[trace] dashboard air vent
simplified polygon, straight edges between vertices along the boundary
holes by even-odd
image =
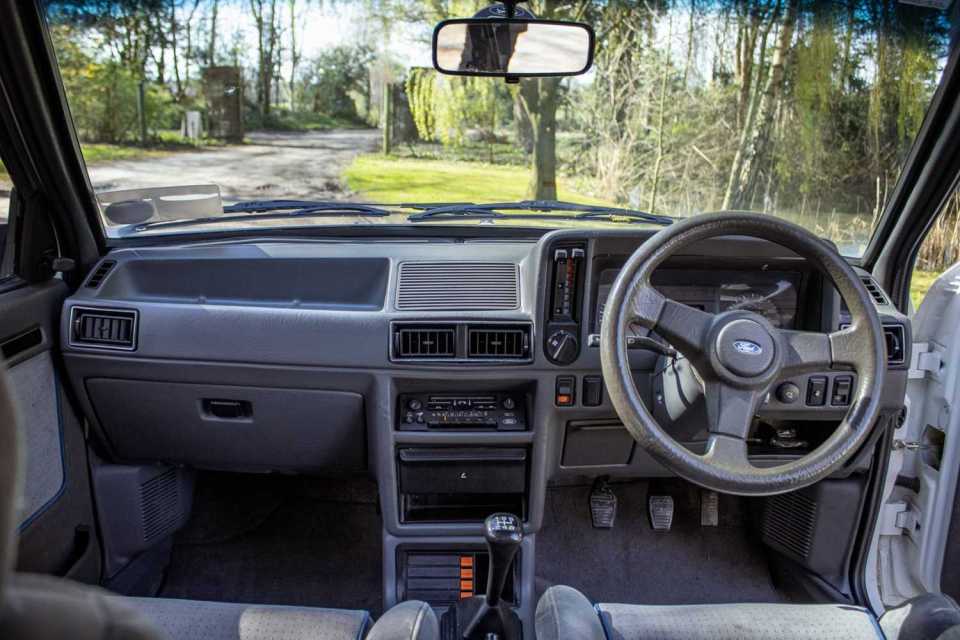
[[[519,308],[519,268],[513,263],[461,262],[406,262],[400,263],[396,305],[398,309],[423,311],[438,310],[446,311],[459,310],[510,310]]]
[[[468,358],[511,359],[528,359],[530,351],[530,343],[529,328],[525,326],[488,326],[478,327],[470,326],[468,330]]]
[[[112,260],[105,260],[94,270],[88,279],[85,286],[89,288],[98,288],[106,277],[116,264],[116,262]]]
[[[904,327],[900,325],[885,325],[883,329],[886,347],[888,365],[902,364],[905,362],[906,352]]]
[[[883,306],[889,305],[889,302],[881,288],[873,278],[869,276],[861,276],[861,280],[868,292],[877,304]]]
[[[439,359],[454,358],[456,354],[456,327],[451,325],[447,326],[440,325],[436,326],[403,326],[394,328],[394,353],[396,358],[403,359]]]
[[[71,343],[91,347],[111,349],[133,350],[136,346],[137,312],[132,310],[124,310],[76,307],[72,307],[71,312]]]

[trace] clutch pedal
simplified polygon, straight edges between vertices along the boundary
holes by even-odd
[[[650,495],[648,498],[648,507],[651,525],[654,531],[670,531],[672,524],[674,513],[674,500],[672,496],[668,495]]]
[[[618,503],[617,498],[607,482],[607,478],[599,478],[594,483],[590,496],[590,509],[593,529],[609,529],[613,528],[615,522]]]

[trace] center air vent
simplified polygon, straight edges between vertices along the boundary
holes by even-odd
[[[468,330],[468,358],[517,359],[526,359],[529,355],[529,327],[500,327],[496,326],[486,327],[478,327],[470,326]]]
[[[392,328],[391,356],[395,360],[472,362],[478,364],[511,361],[529,362],[532,358],[531,339],[531,326],[527,323],[491,322],[474,324],[459,322],[440,322],[436,323],[393,323]]]
[[[97,348],[131,350],[135,349],[136,345],[137,319],[137,312],[132,310],[125,310],[77,307],[71,307],[70,336],[71,344]]]
[[[871,276],[862,276],[860,278],[868,292],[877,304],[883,306],[889,305],[889,301],[887,300],[886,296],[876,281]]]
[[[408,326],[396,327],[394,333],[394,353],[396,358],[405,359],[446,359],[456,357],[456,342],[457,331],[454,325],[439,325],[435,326]]]
[[[406,262],[400,264],[396,304],[397,309],[422,311],[439,310],[445,311],[492,310],[511,310],[519,308],[519,269],[515,263],[464,262]]]

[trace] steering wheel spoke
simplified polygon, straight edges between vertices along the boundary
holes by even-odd
[[[787,330],[781,330],[780,335],[785,348],[782,372],[787,376],[826,370],[836,365],[855,366],[861,356],[864,345],[862,332],[855,327],[845,329],[827,334],[814,332]]]
[[[747,439],[760,403],[764,394],[755,389],[741,389],[733,387],[721,382],[706,382],[704,392],[705,396],[708,422],[708,429],[711,434],[735,438],[743,440]]]
[[[688,358],[695,360],[703,354],[706,337],[713,319],[712,315],[667,298],[647,282],[637,288],[631,301],[631,321],[641,325],[655,332]]]

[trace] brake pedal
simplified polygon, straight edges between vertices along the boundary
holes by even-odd
[[[613,528],[615,522],[618,503],[617,498],[608,484],[605,478],[598,478],[595,482],[591,491],[590,498],[590,509],[593,529],[609,529]]]
[[[668,495],[650,495],[648,498],[648,507],[651,525],[654,531],[670,531],[672,524],[674,513],[674,500],[672,496]]]
[[[708,490],[701,490],[700,495],[701,517],[701,526],[717,527],[719,523],[719,496],[717,492]]]

